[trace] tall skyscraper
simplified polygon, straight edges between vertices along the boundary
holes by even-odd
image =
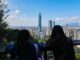
[[[55,21],[53,21],[53,28],[55,25]]]
[[[39,32],[43,31],[42,30],[42,24],[41,17],[42,19],[41,14],[40,12],[39,14],[39,24],[38,22],[39,28]]]
[[[49,26],[50,30],[52,30],[53,24],[52,25],[52,20],[49,20]]]

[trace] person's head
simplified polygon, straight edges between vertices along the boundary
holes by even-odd
[[[21,30],[20,32],[19,30],[18,37],[17,43],[23,43],[27,42],[30,38],[31,37],[29,31],[27,30]]]
[[[52,30],[51,37],[52,38],[53,38],[57,35],[60,34],[61,36],[65,36],[63,29],[60,25],[55,25]]]
[[[22,30],[19,32],[19,36],[17,36],[21,39],[25,39],[28,40],[30,38],[30,34],[28,30]]]

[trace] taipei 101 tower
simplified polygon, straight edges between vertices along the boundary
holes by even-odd
[[[41,17],[42,19],[41,14],[42,13],[39,13],[39,23],[38,21],[39,32],[42,32],[42,24]]]

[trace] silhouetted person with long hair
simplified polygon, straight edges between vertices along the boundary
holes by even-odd
[[[14,49],[17,49],[15,50],[16,52],[17,57],[18,55],[17,59],[18,57],[18,60],[37,60],[37,57],[35,52],[35,48],[33,44],[32,44],[30,40],[31,40],[31,38],[30,34],[28,30],[21,30],[20,32],[19,30],[18,40],[17,41]]]
[[[77,60],[75,58],[75,54],[73,46],[73,43],[71,39],[66,37],[63,31],[63,28],[61,26],[57,25],[55,25],[52,30],[52,32],[50,38],[46,44],[46,46],[47,44],[46,49],[50,49],[51,50],[52,49],[54,56],[54,60]]]

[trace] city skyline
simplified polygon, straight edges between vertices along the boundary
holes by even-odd
[[[80,12],[79,14],[80,8],[80,3],[79,5],[80,0],[7,0],[8,4],[8,9],[10,9],[9,15],[10,13],[10,15],[7,19],[8,24],[11,26],[13,25],[14,26],[38,26],[38,18],[39,12],[41,12],[42,18],[42,26],[48,26],[48,22],[49,20],[53,20],[54,21],[55,19],[55,24],[63,25],[69,23],[75,23],[79,22],[80,24]]]

